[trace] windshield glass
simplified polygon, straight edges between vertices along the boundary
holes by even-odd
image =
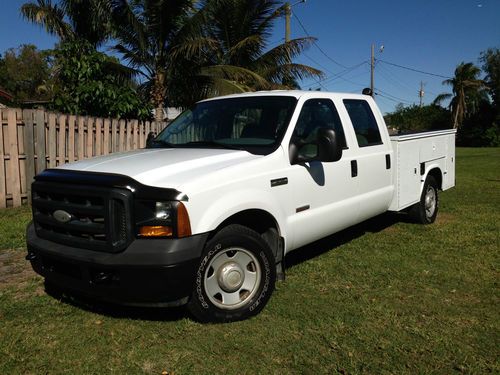
[[[205,148],[210,147],[242,149],[257,154],[266,154],[276,150],[285,132],[297,101],[295,97],[283,96],[256,96],[214,100],[198,103],[192,108],[185,111],[179,116],[158,135],[152,143],[152,147],[194,147]]]

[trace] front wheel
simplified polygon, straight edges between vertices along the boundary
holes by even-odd
[[[191,313],[199,320],[205,322],[227,322],[245,319],[254,315],[261,311],[269,299],[274,289],[276,274],[274,257],[270,248],[258,233],[246,227],[239,225],[230,225],[219,232],[208,242],[201,259],[197,272],[195,286],[188,307]]]
[[[421,196],[420,201],[411,207],[410,212],[411,217],[418,223],[425,224],[430,224],[434,222],[436,218],[438,211],[438,186],[436,181],[433,176],[427,176]]]

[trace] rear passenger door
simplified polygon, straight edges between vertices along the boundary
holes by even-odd
[[[379,127],[385,125],[378,110],[374,111],[369,101],[361,99],[344,99],[343,103],[356,137],[356,157],[351,162],[355,171],[358,187],[358,200],[360,205],[358,222],[364,220],[386,211],[390,204],[394,191],[392,180],[392,171],[394,158],[392,154],[392,149],[386,130]],[[376,116],[380,117],[377,122]]]

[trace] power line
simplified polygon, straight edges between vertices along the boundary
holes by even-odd
[[[365,86],[364,84],[360,84],[349,80],[343,77],[345,75],[353,71],[368,62],[364,61],[354,66],[339,73],[332,73],[332,76],[329,77],[321,81],[323,83],[330,83],[334,81],[335,80],[340,79],[352,84],[354,84],[358,86]],[[309,85],[305,85],[305,87],[314,86],[314,84],[307,84]],[[305,56],[315,63],[315,61],[309,57],[304,54]]]
[[[442,75],[433,73],[427,72],[413,68],[408,67],[393,63],[384,60],[378,59],[377,60],[379,61],[386,64],[394,66],[400,68],[427,75],[434,76],[447,79],[451,79],[452,77]]]
[[[375,92],[375,95],[379,96],[386,99],[399,104],[400,103],[402,103],[402,102],[403,101],[396,100],[394,99],[377,92]],[[412,104],[411,103],[403,102],[403,103],[408,104]]]
[[[414,87],[412,87],[408,84],[404,82],[398,77],[394,75],[391,71],[382,64],[381,66],[380,64],[380,68],[378,71],[381,76],[388,82],[392,84],[393,86],[397,86],[401,89],[407,91],[414,91]]]
[[[349,69],[349,67],[345,66],[329,56],[319,45],[314,39],[313,43],[320,52],[328,59],[337,65],[345,69]],[[299,18],[294,12],[293,15],[296,19],[298,22],[300,26],[308,37],[312,37],[311,36],[308,32],[303,24]]]
[[[414,104],[406,100],[393,95],[378,88],[377,87],[375,94],[386,98],[392,100],[396,102],[400,102],[408,104]]]

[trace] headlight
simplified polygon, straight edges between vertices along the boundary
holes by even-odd
[[[179,238],[191,235],[191,231],[189,217],[186,208],[182,202],[166,201],[145,201],[139,200],[135,202],[136,235],[140,237],[155,238],[175,237]]]

